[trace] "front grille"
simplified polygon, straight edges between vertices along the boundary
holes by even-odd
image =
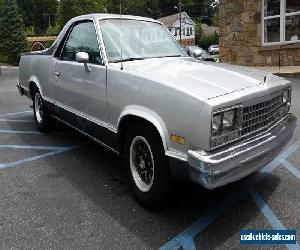
[[[242,136],[243,135],[245,135],[254,133],[259,131],[269,126],[274,123],[280,119],[280,111],[281,107],[282,97],[281,95],[275,97],[270,100],[263,102],[247,107],[243,108]]]

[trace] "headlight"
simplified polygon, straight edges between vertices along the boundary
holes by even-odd
[[[233,108],[218,112],[218,111],[213,115],[212,120],[212,134],[211,147],[214,148],[225,144],[235,140],[236,139],[240,136],[241,116],[241,112],[242,108],[240,106]]]
[[[213,130],[213,134],[217,134],[218,132],[219,131],[220,131],[222,123],[223,117],[223,113],[220,113],[213,116],[213,122],[212,126]]]
[[[234,111],[230,111],[224,112],[223,121],[223,130],[229,130],[234,127],[235,109]]]
[[[230,131],[234,130],[236,125],[236,115],[237,109],[233,109],[233,110],[226,111],[218,113],[213,115],[212,128],[213,135],[220,135]]]
[[[289,100],[289,90],[285,90],[283,93],[282,98],[282,104],[284,105],[288,104]]]
[[[290,110],[291,102],[291,90],[290,88],[285,90],[284,91],[282,94],[282,104],[280,112],[280,116],[283,117],[288,114],[289,110]]]

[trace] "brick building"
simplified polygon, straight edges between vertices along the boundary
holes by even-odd
[[[245,1],[237,0],[220,0],[219,12],[220,18],[220,61],[234,64],[252,66],[278,66],[280,61],[281,66],[300,66],[300,0],[249,0]]]

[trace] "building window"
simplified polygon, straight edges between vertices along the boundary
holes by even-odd
[[[192,37],[193,33],[193,29],[194,28],[190,27],[190,34]]]
[[[187,36],[190,36],[190,28],[188,26],[187,31]]]
[[[263,32],[262,43],[265,45],[269,45],[281,43],[291,43],[299,41],[300,43],[300,0],[263,0],[263,23],[262,21],[263,28]]]
[[[186,34],[186,28],[183,28],[183,36],[187,35]]]
[[[177,36],[177,34],[178,28],[175,28],[175,36]]]

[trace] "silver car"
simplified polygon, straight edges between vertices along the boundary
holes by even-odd
[[[213,54],[219,54],[219,45],[211,45],[208,49],[208,53]]]
[[[296,123],[296,118],[289,113],[291,104],[291,85],[289,81],[273,75],[247,68],[223,64],[200,62],[188,56],[184,50],[179,46],[166,27],[159,22],[151,19],[140,17],[103,14],[94,14],[75,18],[68,22],[52,46],[46,50],[22,55],[20,62],[20,75],[19,92],[33,100],[34,115],[37,127],[42,133],[50,130],[53,118],[68,125],[98,142],[124,159],[130,185],[138,201],[145,206],[151,207],[163,204],[172,190],[172,181],[192,181],[209,189],[213,189],[238,180],[261,168],[274,159],[292,136]]]

